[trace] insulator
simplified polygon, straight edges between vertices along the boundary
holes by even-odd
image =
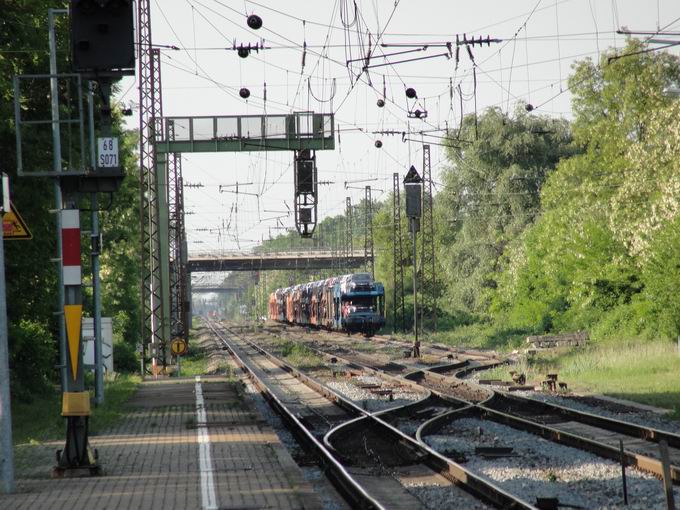
[[[250,94],[250,92],[248,88],[247,88],[244,87],[239,90],[239,94],[241,98],[245,99],[249,98]]]
[[[417,94],[415,89],[410,87],[405,90],[407,98],[413,99],[417,97]]]
[[[384,145],[383,144],[381,140],[376,140],[374,143],[374,144],[376,148],[380,148]]]
[[[382,99],[378,99],[377,102],[377,106],[381,108],[385,106],[385,101]]]
[[[247,24],[251,29],[256,30],[261,28],[262,26],[262,18],[254,14],[252,14],[248,16],[247,20]]]

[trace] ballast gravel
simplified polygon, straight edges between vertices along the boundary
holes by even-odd
[[[282,421],[279,415],[272,410],[260,393],[250,382],[244,380],[245,384],[245,392],[247,396],[265,420],[273,429],[285,447],[290,451],[294,458],[303,454],[303,453],[297,441]],[[329,482],[324,473],[318,466],[301,466],[303,477],[310,483],[322,502],[323,510],[343,510],[347,508],[346,502],[342,501],[334,490],[329,489]]]
[[[667,418],[662,415],[652,412],[642,410],[638,411],[631,409],[631,412],[617,412],[606,408],[607,402],[603,402],[603,407],[601,407],[582,402],[575,398],[568,396],[553,395],[541,392],[534,392],[523,391],[515,393],[518,395],[566,407],[572,409],[628,422],[669,432],[676,434],[680,434],[680,421]]]
[[[612,404],[603,400],[601,406],[593,405],[592,401],[588,403],[580,401],[575,396],[567,394],[565,395],[553,394],[540,391],[517,391],[510,394],[538,400],[544,402],[559,405],[572,409],[614,419],[652,428],[680,435],[680,421],[671,419],[661,414],[643,410],[637,410],[631,406],[629,411],[624,412],[611,410]],[[483,372],[474,372],[463,379],[477,383],[483,378]],[[483,385],[484,388],[504,392],[508,387],[496,385]]]
[[[620,465],[587,452],[553,443],[533,435],[497,423],[471,418],[462,418],[450,424],[438,434],[425,437],[425,441],[433,448],[444,455],[463,454],[467,460],[462,465],[488,479],[505,490],[532,503],[536,502],[536,497],[557,497],[562,504],[573,505],[589,509],[609,509],[620,508],[644,510],[665,508],[665,500],[662,483],[651,475],[630,468],[626,469],[629,505],[624,507]],[[513,447],[513,457],[485,458],[474,453],[477,446],[502,446]],[[674,488],[675,498],[680,498],[680,488]]]
[[[424,504],[426,508],[434,510],[447,509],[486,510],[492,508],[460,489],[450,487],[444,487],[420,484],[406,485],[407,491],[419,499]]]
[[[363,384],[381,384],[385,382],[382,379],[372,376],[364,375],[353,377],[348,381],[329,380],[325,383],[329,388],[340,393],[367,411],[374,412],[403,405],[417,401],[423,398],[424,394],[407,390],[403,388],[394,388],[391,401],[389,395],[381,395],[359,386]]]

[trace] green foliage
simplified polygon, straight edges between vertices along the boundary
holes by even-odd
[[[607,62],[608,53],[603,55],[599,67],[588,60],[577,64],[570,80],[575,118],[573,125],[574,140],[583,152],[562,159],[541,188],[541,213],[530,227],[505,250],[503,264],[497,272],[498,287],[493,295],[490,310],[497,320],[538,332],[587,329],[598,339],[621,335],[652,337],[657,335],[674,336],[680,331],[677,319],[678,301],[671,291],[679,280],[676,266],[678,242],[677,216],[680,186],[673,170],[679,154],[678,143],[668,144],[669,139],[680,140],[676,123],[668,120],[679,110],[662,95],[663,87],[678,77],[678,59],[663,53],[651,53]],[[625,52],[640,50],[640,44],[631,40]]]
[[[680,214],[658,232],[650,248],[650,256],[643,267],[642,276],[645,284],[644,297],[657,319],[659,332],[674,339],[680,332],[680,298],[678,294],[680,287]]]
[[[56,361],[54,343],[53,339],[45,324],[24,319],[17,323],[13,322],[9,324],[9,340],[11,383],[12,392],[15,397],[23,400],[30,399],[33,394],[40,394],[50,390],[53,367]]]
[[[445,188],[437,198],[440,239],[438,258],[445,271],[446,296],[450,311],[461,310],[473,313],[483,313],[488,309],[490,297],[497,285],[495,274],[501,269],[502,258],[507,245],[520,235],[538,213],[540,202],[539,195],[542,185],[559,160],[574,153],[567,122],[527,114],[520,105],[512,118],[496,108],[489,109],[477,118],[467,115],[460,131],[450,138],[448,152],[451,165],[443,174]]]
[[[122,341],[114,341],[113,346],[113,350],[114,368],[116,372],[132,373],[139,370],[139,360],[138,355],[134,347],[130,343]]]
[[[3,165],[0,169],[10,175],[12,200],[33,233],[33,240],[5,242],[8,315],[13,379],[12,393],[24,399],[41,394],[48,384],[57,382],[58,337],[60,316],[53,314],[58,307],[57,266],[52,260],[56,255],[56,232],[55,215],[49,211],[55,209],[54,182],[45,178],[17,178],[16,167],[13,75],[44,74],[49,71],[47,12],[49,8],[66,8],[66,1],[31,0],[18,2],[4,2],[0,32],[0,149]],[[107,210],[100,214],[104,243],[102,262],[103,314],[117,317],[119,337],[133,345],[139,340],[139,252],[138,187],[135,169],[135,133],[121,133],[121,118],[116,110],[114,122],[114,133],[121,137],[121,157],[128,174],[121,191],[113,197],[112,205],[107,209],[108,197],[100,196],[100,206]],[[23,167],[30,169],[48,169],[52,167],[52,139],[49,126],[42,129],[34,126],[24,126],[21,134],[24,138]],[[47,79],[24,82],[20,107],[24,119],[49,120],[51,115]],[[56,19],[57,66],[60,72],[68,71],[68,17],[59,15]],[[72,166],[81,150],[73,135],[74,129],[63,127],[63,166]],[[60,82],[60,103],[62,118],[77,117],[67,110],[67,97],[75,97],[73,87]],[[89,243],[83,242],[83,266],[84,284],[89,283]],[[91,312],[91,289],[83,287],[83,299],[86,311]],[[82,209],[89,209],[90,194],[74,198]],[[81,215],[82,230],[90,229],[90,215],[84,211]]]
[[[280,355],[287,361],[298,368],[307,367],[321,366],[323,362],[322,358],[315,353],[305,345],[303,344],[291,341],[285,341],[278,346]]]

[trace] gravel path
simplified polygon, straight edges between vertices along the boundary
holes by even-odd
[[[477,419],[463,418],[454,422],[439,434],[426,437],[425,441],[436,450],[445,453],[457,452],[466,456],[465,467],[491,480],[506,490],[533,503],[537,497],[558,497],[560,502],[589,509],[606,509],[621,508],[645,510],[666,508],[662,483],[653,476],[627,468],[629,507],[624,507],[622,502],[621,465],[586,452],[556,444],[526,433],[495,423]],[[511,446],[516,456],[496,459],[486,459],[474,454],[476,446]],[[674,488],[676,501],[680,499],[680,488]]]
[[[325,382],[328,387],[348,398],[367,411],[374,412],[407,404],[420,400],[424,395],[421,393],[413,392],[403,388],[395,388],[392,395],[392,401],[388,395],[380,395],[358,386],[362,384],[384,384],[383,380],[378,377],[363,375],[354,377],[347,381],[339,381],[333,380]],[[386,389],[390,387],[385,385]]]

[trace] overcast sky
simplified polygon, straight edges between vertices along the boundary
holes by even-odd
[[[680,29],[680,2],[669,0],[479,0],[472,2],[445,0],[356,0],[357,12],[350,0],[321,1],[151,0],[152,38],[155,45],[178,46],[180,50],[162,49],[163,115],[168,116],[271,114],[299,111],[332,112],[336,114],[336,151],[317,151],[318,180],[334,183],[319,186],[319,218],[342,213],[347,195],[356,203],[363,197],[366,183],[374,187],[373,198],[384,198],[391,189],[393,172],[403,175],[411,164],[422,169],[422,139],[436,144],[440,139],[414,134],[404,143],[400,132],[444,129],[457,126],[462,114],[477,111],[493,106],[512,111],[519,100],[537,106],[536,113],[569,118],[571,97],[565,86],[573,62],[624,44],[624,37],[614,33],[620,26],[635,30]],[[184,190],[190,253],[220,250],[248,250],[284,227],[294,228],[294,217],[285,213],[293,204],[292,152],[257,152],[235,154],[183,154],[184,183],[204,186]],[[502,42],[471,49],[477,66],[476,95],[470,57],[463,47],[458,60],[440,55],[447,49],[430,45],[427,50],[385,57],[381,55],[415,48],[379,47],[373,51],[372,65],[391,63],[371,70],[356,81],[362,63],[346,65],[346,61],[366,54],[369,44],[440,43],[453,42],[461,35],[500,38]],[[123,81],[120,101],[128,105],[139,102],[137,84],[129,77]],[[261,44],[268,48],[241,59],[231,48],[233,44]],[[434,181],[445,161],[439,146],[431,145]],[[255,13],[263,19],[263,27],[256,31],[248,29],[245,16]],[[245,194],[220,193],[218,186],[238,183]],[[416,108],[429,112],[425,120],[407,118],[407,112]],[[419,104],[406,100],[405,87],[416,88]],[[237,91],[246,86],[252,94],[246,102]],[[378,109],[376,102],[386,90],[386,106]],[[396,130],[398,135],[373,134],[377,130]],[[401,60],[433,56],[419,61],[396,63]],[[130,127],[137,127],[138,119],[131,117]],[[383,141],[380,150],[374,146],[376,140]],[[443,131],[429,131],[439,137]]]

